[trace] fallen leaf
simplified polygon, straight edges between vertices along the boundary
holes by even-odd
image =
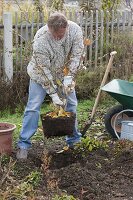
[[[89,46],[91,44],[91,40],[87,38],[85,39],[84,40],[84,44],[85,46]]]

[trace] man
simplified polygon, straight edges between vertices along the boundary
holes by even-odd
[[[38,30],[34,38],[33,45],[33,55],[30,62],[29,62],[27,70],[30,77],[29,94],[28,102],[25,111],[23,120],[23,124],[19,139],[18,144],[19,149],[17,153],[17,159],[27,159],[28,148],[31,146],[30,138],[34,135],[38,127],[40,108],[45,98],[46,94],[50,96],[52,100],[55,105],[63,105],[63,101],[58,94],[58,84],[59,80],[64,84],[65,88],[70,85],[73,81],[78,68],[82,52],[84,47],[83,44],[83,37],[81,28],[75,23],[71,21],[68,21],[64,15],[56,12],[50,16],[46,25]],[[77,100],[74,88],[72,91],[70,91],[67,97],[66,111],[75,112],[76,114]],[[72,146],[75,143],[80,141],[81,137],[81,133],[78,132],[77,127],[77,119],[75,122],[75,127],[73,133],[73,137],[66,137],[66,142],[68,146]],[[66,64],[69,72],[68,76],[64,76],[63,70]]]

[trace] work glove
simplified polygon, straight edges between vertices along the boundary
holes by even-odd
[[[47,94],[51,94],[56,93],[57,87],[54,83],[52,79],[51,81],[47,82],[41,86],[46,90]]]
[[[64,76],[63,84],[64,86],[65,92],[67,92],[67,93],[71,91],[75,88],[75,82],[73,81],[73,77],[69,75],[68,76]]]
[[[51,94],[49,95],[52,99],[54,105],[64,106],[62,105],[64,105],[60,98],[59,97],[57,93],[53,93],[55,94]]]

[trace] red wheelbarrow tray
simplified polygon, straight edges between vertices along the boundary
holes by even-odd
[[[133,109],[133,82],[126,81],[126,80],[115,79],[113,80],[104,86],[100,89],[106,92],[115,99],[122,105],[123,105],[124,108],[129,109]]]

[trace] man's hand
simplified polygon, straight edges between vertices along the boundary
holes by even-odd
[[[75,88],[75,82],[73,81],[73,77],[69,75],[68,76],[64,76],[64,80],[63,83],[65,91],[65,92],[69,93],[71,91]]]
[[[62,101],[60,99],[57,93],[56,93],[49,95],[52,99],[54,105],[56,105],[63,106],[64,105]]]

